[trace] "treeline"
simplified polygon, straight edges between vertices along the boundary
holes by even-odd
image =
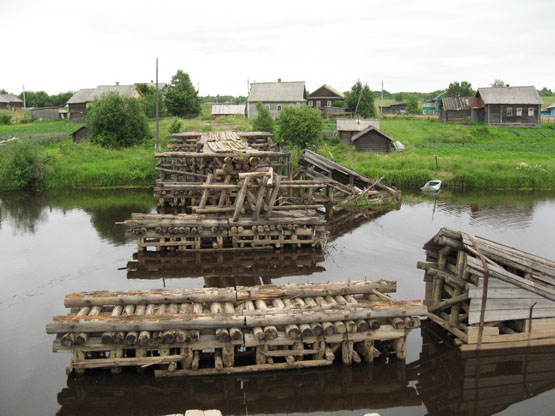
[[[50,95],[44,91],[25,91],[25,103],[26,107],[65,107],[66,103],[69,99],[69,98],[75,93],[71,91],[59,93],[60,94]],[[0,94],[7,94],[8,92],[4,89],[0,90]],[[23,101],[23,93],[21,93],[17,96]]]
[[[239,104],[246,103],[248,97],[244,96],[240,96],[222,95],[218,95],[214,96],[209,95],[200,97],[202,103],[204,104],[208,103],[213,104],[219,103],[220,104],[230,104],[234,103]]]
[[[391,93],[384,89],[383,94],[384,99],[393,99],[396,101],[406,101],[410,97],[416,97],[420,101],[425,101],[430,100],[438,95],[444,91],[440,90],[429,92],[401,92]],[[381,90],[377,91],[373,91],[374,96],[377,98],[381,98],[382,91]]]

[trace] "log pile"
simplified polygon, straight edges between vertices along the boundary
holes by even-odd
[[[396,283],[391,281],[351,281],[320,284],[269,285],[256,287],[134,291],[120,292],[101,291],[69,294],[65,298],[65,306],[72,309],[69,315],[56,316],[46,327],[47,334],[56,334],[53,351],[74,354],[66,371],[82,373],[89,368],[110,368],[112,372],[120,372],[123,366],[132,366],[140,369],[156,365],[155,376],[228,374],[314,367],[332,365],[337,353],[345,365],[364,360],[370,362],[380,354],[393,354],[402,359],[406,356],[406,336],[411,329],[419,326],[419,317],[427,311],[420,301],[396,301],[384,293],[395,291]]]
[[[288,276],[306,276],[325,271],[325,268],[321,265],[324,261],[324,255],[321,250],[311,249],[282,250],[222,252],[202,252],[173,254],[161,252],[143,251],[134,253],[133,260],[127,263],[127,279],[152,279],[191,278],[204,277],[206,287],[253,286],[272,283],[272,279]]]
[[[418,262],[417,267],[425,271],[426,292],[425,303],[428,307],[428,318],[455,336],[454,342],[464,351],[551,345],[555,345],[555,262],[497,243],[461,232],[443,228],[423,247],[426,251],[426,262]]]
[[[169,135],[169,143],[167,147],[171,151],[196,152],[201,152],[202,144],[201,140],[203,136],[210,136],[210,133],[202,132],[181,132],[179,133],[174,133]],[[271,133],[256,131],[239,131],[235,133],[238,138],[243,139],[247,142],[248,146],[254,149],[264,151],[279,151],[280,149],[279,144],[273,142]]]

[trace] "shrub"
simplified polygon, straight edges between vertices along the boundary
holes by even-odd
[[[173,119],[169,127],[169,134],[178,133],[181,131],[182,127],[181,121],[180,121],[177,119]]]
[[[33,122],[36,120],[32,117],[24,117],[26,118],[19,119],[18,122],[20,124],[28,124]]]
[[[281,111],[279,119],[277,120],[278,132],[278,138],[281,142],[300,149],[313,148],[317,147],[321,140],[323,125],[323,121],[319,110],[305,106],[299,107],[286,107]]]
[[[104,96],[99,100],[94,102],[88,110],[86,114],[86,123],[90,130],[91,141],[105,147],[128,147],[138,143],[149,136],[148,120],[138,99],[132,98],[124,98],[115,93],[111,93]]]
[[[274,123],[270,114],[269,110],[262,105],[259,101],[256,105],[258,115],[252,122],[253,129],[257,131],[261,131],[273,133],[274,129]]]
[[[5,146],[0,154],[1,161],[0,166],[0,176],[3,189],[18,190],[35,189],[40,187],[43,178],[42,171],[35,147],[25,142],[18,141],[14,143]]]
[[[194,87],[190,79],[189,75],[181,70],[178,70],[176,74],[172,77],[170,84],[167,87],[165,94],[165,105],[171,115],[183,117],[189,115],[197,116],[201,111],[200,100],[198,96],[198,92]]]
[[[8,114],[4,114],[0,115],[0,124],[3,125],[10,125],[11,123],[11,116]]]

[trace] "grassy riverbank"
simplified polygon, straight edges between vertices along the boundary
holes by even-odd
[[[406,151],[382,155],[355,152],[353,148],[341,145],[324,145],[320,150],[323,155],[329,156],[333,153],[335,160],[374,178],[384,177],[383,182],[397,186],[421,186],[428,180],[440,178],[447,187],[468,188],[531,189],[555,189],[555,129],[551,126],[544,126],[540,129],[522,128],[494,128],[479,124],[456,125],[443,123],[439,121],[387,119],[381,121],[381,129],[395,140],[399,140],[406,145]]]
[[[428,180],[436,178],[442,179],[447,187],[469,188],[532,189],[555,189],[555,126],[549,125],[540,129],[494,128],[476,124],[460,125],[447,124],[434,120],[386,119],[381,121],[381,129],[393,138],[406,144],[406,152],[381,155],[355,152],[353,148],[338,144],[325,143],[320,149],[321,153],[374,178],[381,178],[384,183],[399,186],[420,186]],[[91,144],[74,145],[70,139],[59,138],[60,134],[69,134],[81,125],[64,120],[60,121],[37,121],[33,123],[0,126],[0,136],[38,134],[39,138],[34,137],[22,140],[37,144],[36,148],[43,178],[42,188],[66,188],[137,187],[152,185],[158,174],[154,167],[155,123],[150,121],[151,138],[139,145],[120,150],[107,149]],[[248,130],[251,126],[243,116],[232,116],[213,122],[205,106],[201,115],[193,119],[181,120],[183,130]],[[173,119],[165,119],[160,122],[160,148],[165,149],[169,127]],[[0,189],[10,189],[9,183],[2,176],[2,165],[0,161]],[[0,146],[0,160],[9,146]],[[335,124],[331,121],[327,123],[327,129],[333,132]],[[438,169],[435,160],[436,153],[438,157]]]

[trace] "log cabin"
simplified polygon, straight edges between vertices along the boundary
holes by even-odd
[[[484,122],[491,126],[522,127],[540,127],[540,112],[543,102],[535,87],[531,86],[521,86],[513,87],[508,86],[497,88],[479,88],[476,94],[476,98],[480,98],[483,103],[483,108],[475,110],[478,117],[482,118]]]
[[[279,113],[287,106],[294,106],[299,107],[306,104],[307,100],[307,95],[304,81],[283,82],[279,78],[277,82],[271,82],[251,83],[247,103],[247,118],[252,119],[256,118],[258,114],[256,106],[259,102],[269,110],[271,116],[275,119],[279,117]]]
[[[0,94],[0,109],[9,109],[7,110],[17,111],[23,108],[23,101],[13,94]]]

